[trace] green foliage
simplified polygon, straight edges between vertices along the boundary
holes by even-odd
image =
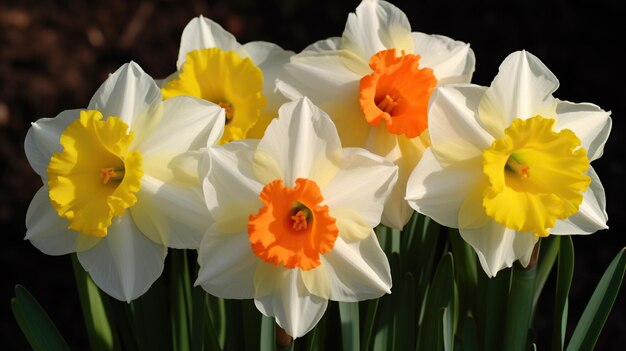
[[[532,350],[538,348],[533,339],[533,315],[541,292],[554,294],[552,350],[563,350],[567,341],[565,333],[568,324],[568,293],[574,277],[574,250],[570,236],[554,236],[542,239],[536,265],[532,263],[526,269],[518,265],[501,271],[491,280],[485,275],[473,250],[461,237],[458,230],[442,228],[427,217],[415,214],[402,232],[379,226],[376,235],[389,260],[393,281],[393,294],[376,299],[358,302],[330,302],[325,314],[313,330],[286,346],[283,350],[314,350],[329,349],[360,350]],[[145,295],[129,304],[112,299],[98,289],[73,255],[74,271],[91,350],[256,350],[271,351],[278,350],[278,329],[273,318],[260,315],[252,300],[224,300],[206,294],[201,287],[192,287],[197,271],[194,251],[171,250],[166,266],[166,272]],[[588,350],[593,348],[620,288],[626,266],[626,249],[620,251],[600,280],[569,341],[567,350]],[[68,346],[52,322],[37,302],[23,287],[16,286],[16,296],[11,302],[14,315],[27,340],[35,350],[67,350]],[[542,292],[551,277],[555,280],[555,292]]]

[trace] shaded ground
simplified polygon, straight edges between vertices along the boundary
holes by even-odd
[[[242,42],[257,40],[273,41],[286,48],[297,51],[316,40],[341,34],[348,12],[353,10],[358,1],[298,1],[280,0],[258,1],[233,0],[225,1],[151,1],[133,2],[118,0],[83,2],[77,0],[61,1],[24,1],[16,2],[1,0],[0,5],[0,220],[3,236],[0,247],[0,266],[2,270],[0,289],[0,338],[10,350],[29,349],[11,315],[9,302],[14,284],[24,284],[39,299],[75,350],[87,348],[69,256],[53,257],[44,255],[23,240],[26,208],[41,182],[26,161],[23,150],[23,141],[30,122],[42,117],[53,117],[62,110],[86,106],[91,96],[108,74],[129,60],[134,60],[155,78],[163,77],[174,71],[180,35],[184,26],[192,17],[202,14],[220,23]],[[499,2],[437,2],[393,1],[409,15],[414,31],[442,34],[471,43],[478,59],[474,82],[488,86],[502,60],[511,52],[523,48],[537,55],[559,78],[562,86],[556,94],[559,98],[576,102],[591,101],[613,112],[614,128],[603,158],[593,163],[606,188],[611,230],[587,237],[575,237],[576,269],[570,299],[570,320],[577,320],[599,277],[617,251],[626,245],[625,204],[626,192],[622,183],[626,173],[622,151],[626,128],[623,116],[626,110],[623,61],[617,50],[622,40],[617,34],[620,12],[617,5],[597,1],[578,5],[563,0],[541,5],[529,2],[509,8]],[[597,348],[603,350],[619,350],[626,339],[626,294],[623,288]],[[551,332],[551,296],[546,296],[542,301],[536,324],[539,340],[546,340]]]

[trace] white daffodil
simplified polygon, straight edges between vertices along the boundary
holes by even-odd
[[[379,223],[385,200],[397,178],[397,167],[383,158],[360,148],[343,148],[330,117],[304,98],[284,105],[279,109],[279,117],[271,122],[262,140],[242,140],[209,149],[207,158],[211,162],[201,162],[201,169],[208,174],[203,183],[204,195],[213,223],[203,238],[199,251],[200,268],[196,284],[218,297],[240,299],[253,298],[258,309],[267,316],[274,316],[278,324],[291,336],[300,337],[312,329],[322,316],[329,300],[352,301],[375,298],[390,292],[391,280],[389,264],[372,229]]]
[[[67,110],[52,118],[43,118],[32,124],[25,141],[25,151],[31,166],[42,178],[44,184],[34,197],[26,215],[27,239],[45,254],[58,255],[76,252],[81,264],[101,289],[119,300],[130,301],[143,294],[161,274],[168,246],[179,248],[197,248],[202,236],[197,234],[206,224],[206,212],[197,178],[196,189],[185,182],[194,180],[176,179],[169,166],[177,155],[214,144],[222,135],[224,111],[217,105],[191,97],[178,97],[162,102],[161,91],[154,81],[136,64],[132,62],[123,66],[108,78],[94,95],[86,110]]]
[[[382,218],[382,224],[401,229],[407,222],[413,212],[404,199],[407,179],[411,171],[419,161],[424,150],[430,145],[427,122],[427,108],[432,89],[450,83],[465,83],[470,81],[474,68],[474,54],[467,44],[442,36],[413,32],[405,13],[386,1],[364,0],[348,18],[342,37],[334,37],[314,43],[292,58],[286,68],[292,81],[278,83],[278,88],[287,96],[294,99],[300,96],[307,96],[332,117],[344,146],[366,148],[399,166],[399,179],[386,205]]]
[[[200,16],[191,20],[183,31],[177,64],[177,72],[165,80],[163,88],[163,97],[166,99],[174,96],[187,95],[198,97],[218,104],[226,110],[226,124],[220,144],[245,138],[260,138],[271,120],[276,116],[278,108],[286,99],[279,93],[275,91],[275,80],[284,75],[284,65],[294,53],[284,50],[277,45],[269,42],[255,41],[242,45],[237,42],[234,36],[225,30],[218,24],[204,17]]]
[[[558,80],[538,58],[522,50],[509,55],[504,61],[490,87],[471,85],[456,85],[440,88],[434,93],[429,110],[429,124],[432,147],[425,152],[420,163],[411,175],[407,189],[407,199],[412,207],[446,226],[459,228],[462,237],[475,249],[485,272],[491,277],[518,259],[524,267],[528,265],[534,247],[539,238],[551,234],[589,234],[607,228],[604,190],[597,175],[589,163],[601,156],[611,128],[610,114],[590,103],[577,104],[556,99],[552,94],[558,88]]]

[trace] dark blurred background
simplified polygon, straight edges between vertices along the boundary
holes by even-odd
[[[23,141],[31,122],[43,117],[52,117],[66,109],[86,107],[91,96],[108,75],[124,63],[133,60],[156,79],[174,72],[180,36],[190,18],[201,14],[218,22],[243,43],[254,40],[270,41],[297,52],[316,40],[341,35],[347,16],[358,4],[357,0],[343,1],[310,0],[144,1],[109,0],[105,1],[0,0],[0,226],[2,233],[0,249],[0,339],[5,350],[29,349],[12,316],[9,303],[16,283],[25,285],[46,309],[74,350],[88,349],[69,256],[53,257],[45,255],[23,240],[25,232],[24,219],[28,204],[41,182],[24,157]],[[555,94],[558,98],[575,102],[592,102],[613,113],[613,129],[603,157],[593,164],[602,179],[607,195],[610,230],[575,239],[576,265],[570,296],[570,328],[577,321],[602,273],[619,249],[626,245],[626,193],[623,183],[626,176],[623,142],[625,131],[626,94],[623,52],[624,38],[618,34],[626,14],[620,2],[606,1],[419,1],[392,1],[406,13],[414,31],[444,35],[470,43],[477,57],[473,83],[489,85],[501,61],[511,52],[524,48],[540,58],[559,78],[562,87]],[[597,345],[597,350],[623,350],[626,339],[626,288],[623,287]],[[553,284],[549,283],[541,299],[535,325],[540,349],[548,349],[551,331]]]

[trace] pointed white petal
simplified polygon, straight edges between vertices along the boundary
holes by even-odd
[[[98,287],[111,296],[119,300],[129,302],[137,298],[147,291],[152,284],[157,280],[163,271],[165,258],[167,254],[167,248],[154,242],[143,235],[135,225],[128,211],[122,217],[114,217],[111,225],[108,229],[108,235],[92,248],[78,253],[78,258],[82,266],[91,276]]]
[[[279,111],[279,118],[272,121],[266,131],[265,135],[258,145],[254,158],[254,172],[261,183],[266,184],[276,179],[283,179],[285,186],[293,187],[297,178],[306,178],[316,181],[319,187],[323,188],[328,181],[333,177],[341,161],[341,145],[335,127],[330,118],[307,98],[284,104]]]
[[[484,227],[475,229],[460,228],[460,233],[463,239],[473,247],[479,258],[482,268],[489,277],[495,277],[499,270],[512,266],[513,262],[521,258],[528,264],[528,260],[535,244],[538,238],[531,233],[520,233],[500,225],[492,221]]]
[[[579,211],[575,214],[564,220],[557,220],[554,228],[550,230],[551,234],[561,235],[584,234],[591,234],[603,229],[608,229],[607,223],[608,219],[608,215],[606,211],[606,203],[605,192],[599,178],[594,169],[590,166],[587,175],[590,176],[592,181],[588,189],[583,195],[583,200],[579,207]]]
[[[106,80],[95,93],[89,104],[88,109],[100,111],[105,119],[111,116],[119,117],[126,123],[135,134],[133,143],[137,144],[141,139],[141,133],[145,130],[149,130],[151,119],[159,115],[161,106],[161,91],[152,78],[142,70],[138,64],[131,62],[123,65]]]
[[[32,244],[45,254],[52,255],[60,255],[89,249],[99,242],[100,238],[82,234],[68,229],[69,222],[64,218],[58,216],[57,212],[53,209],[48,196],[48,187],[45,185],[38,190],[30,204],[26,216],[26,225],[27,229],[25,240],[29,240]]]
[[[430,140],[428,128],[420,136],[410,139],[405,137],[404,135],[396,136],[389,133],[379,127],[374,129],[382,130],[378,136],[378,143],[383,144],[387,143],[387,149],[379,150],[385,158],[395,163],[398,167],[398,179],[389,196],[385,205],[381,221],[385,226],[400,229],[407,223],[414,211],[405,199],[408,179],[411,173],[421,158],[424,152],[430,145]]]
[[[288,51],[273,43],[258,41],[243,44],[243,48],[248,54],[252,60],[261,70],[263,74],[263,94],[267,99],[267,107],[263,110],[274,115],[282,103],[288,100],[276,90],[276,79],[288,80],[285,65],[290,62],[290,57],[294,55],[293,51]]]
[[[351,302],[380,297],[386,293],[391,293],[392,282],[389,264],[386,256],[380,247],[372,229],[370,235],[364,240],[349,242],[344,241],[342,237],[338,237],[332,250],[322,256],[322,264],[327,271],[330,284],[330,299],[336,301],[347,301]]]
[[[200,267],[195,285],[201,285],[203,289],[213,295],[223,298],[245,299],[254,298],[254,275],[260,260],[252,251],[247,232],[223,235],[210,230],[203,238],[199,249],[198,260]]]
[[[593,104],[587,103],[580,103],[578,104],[565,101],[558,101],[557,110],[558,117],[555,130],[568,129],[572,130],[581,141],[583,146],[586,150],[590,162],[601,157],[612,126],[612,121],[610,117],[610,112],[604,111],[599,107]]]
[[[413,42],[411,36],[411,28],[408,19],[404,13],[394,5],[384,1],[368,0],[364,0],[357,8],[355,13],[350,13],[343,34],[343,49],[353,53],[365,60],[367,62],[371,56],[382,50],[395,48],[399,51],[404,50],[408,53],[413,52]]]
[[[79,118],[81,109],[67,110],[62,112],[54,118],[42,118],[33,123],[26,136],[24,145],[26,156],[31,166],[37,174],[41,176],[45,184],[47,181],[47,167],[50,161],[52,154],[63,151],[63,148],[60,143],[60,136],[67,126],[73,121]]]
[[[166,182],[145,174],[142,178],[140,191],[136,194],[139,201],[130,209],[133,219],[138,228],[149,238],[160,245],[175,248],[197,249],[203,235],[212,222],[205,204],[200,185],[194,187],[173,182]]]
[[[421,56],[419,63],[419,67],[425,67],[432,68],[438,84],[440,86],[453,83],[469,83],[475,68],[475,57],[473,51],[468,44],[440,35],[430,35],[417,32],[413,32],[412,37],[415,47],[413,52]]]
[[[411,207],[417,211],[426,215],[443,225],[455,228],[459,227],[459,212],[466,198],[480,183],[484,176],[482,172],[482,161],[479,157],[462,162],[453,164],[443,168],[432,153],[432,149],[427,149],[420,162],[412,173],[407,183],[406,198]]]
[[[168,163],[174,156],[190,150],[194,150],[213,145],[219,140],[223,131],[225,118],[224,110],[216,104],[208,101],[187,96],[179,96],[168,99],[163,102],[163,110],[162,117],[148,130],[144,132],[144,138],[136,148],[141,152],[143,159],[147,161],[152,157],[159,157],[160,167],[166,167]]]
[[[199,16],[191,20],[183,30],[177,63],[177,68],[179,71],[186,59],[187,53],[194,50],[217,47],[225,51],[232,50],[238,50],[241,45],[237,42],[235,37],[224,29],[217,23],[203,16]]]
[[[316,325],[323,315],[329,300],[310,294],[307,290],[300,276],[299,270],[295,269],[288,270],[279,266],[279,268],[269,264],[260,264],[261,271],[273,270],[275,272],[263,272],[265,277],[268,278],[263,284],[271,285],[273,292],[263,296],[255,298],[255,305],[260,312],[267,316],[275,317],[277,324],[282,328],[291,336],[295,338],[301,337],[311,330]],[[257,282],[259,277],[254,277]],[[260,274],[259,269],[256,274]]]
[[[238,207],[246,211],[260,208],[262,204],[258,197],[264,185],[258,181],[252,169],[252,156],[258,144],[258,140],[241,140],[216,147],[209,148],[208,153],[211,164],[211,168],[208,174],[203,180],[203,187],[204,199],[212,217],[216,220],[221,218]],[[251,213],[245,213],[245,219]]]
[[[339,38],[331,38],[317,43],[310,46],[301,53],[291,57],[291,62],[284,67],[292,79],[290,82],[293,86],[301,95],[309,97],[318,103],[337,99],[337,96],[355,95],[358,90],[358,83],[365,72],[372,73],[366,62],[362,64],[364,72],[360,73],[351,71],[346,65],[341,51],[337,48],[339,45]]]
[[[397,167],[390,162],[365,150],[356,148],[344,148],[343,157],[339,170],[328,184],[321,190],[324,197],[324,203],[328,205],[331,210],[343,208],[350,209],[359,214],[371,228],[375,227],[380,221],[382,211],[387,198],[397,178]]]
[[[535,56],[525,51],[519,51],[509,55],[499,67],[499,71],[487,91],[479,107],[479,116],[481,121],[494,137],[498,138],[504,134],[504,129],[510,126],[513,120],[517,118],[524,119],[539,115],[545,118],[556,118],[556,99],[551,95],[559,86],[558,80],[548,68]]]
[[[478,105],[485,91],[484,87],[472,85],[450,85],[436,89],[431,97],[428,122],[433,151],[438,160],[444,165],[477,157],[482,155],[482,150],[490,146],[494,138],[482,127],[477,118]]]

